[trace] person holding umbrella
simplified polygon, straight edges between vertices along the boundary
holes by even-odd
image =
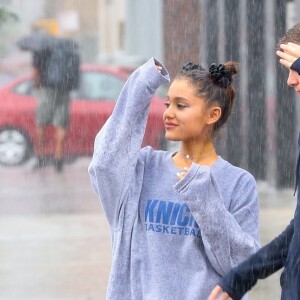
[[[66,137],[69,120],[69,91],[77,87],[79,76],[79,57],[75,50],[76,44],[71,40],[54,37],[44,33],[35,33],[19,40],[18,45],[21,49],[31,51],[33,55],[32,63],[34,70],[34,84],[39,99],[36,112],[36,123],[37,145],[36,152],[37,158],[37,162],[34,168],[40,168],[45,167],[47,161],[45,154],[45,130],[47,126],[52,125],[55,129],[55,150],[54,157],[55,167],[58,172],[61,172],[63,167],[64,143]]]

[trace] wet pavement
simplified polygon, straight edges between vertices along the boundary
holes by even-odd
[[[65,166],[64,172],[58,175],[50,165],[42,171],[31,171],[32,161],[21,167],[10,168],[0,167],[0,300],[100,300],[104,299],[111,259],[109,229],[97,197],[91,187],[86,169],[91,158],[80,158],[73,163]],[[259,188],[261,212],[261,239],[263,245],[269,241],[283,230],[292,218],[296,202],[291,189],[278,191],[264,183],[258,183]],[[250,299],[261,300],[280,299],[279,272],[258,283],[250,293]]]

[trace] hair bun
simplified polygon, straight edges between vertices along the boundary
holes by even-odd
[[[189,62],[187,63],[182,66],[182,70],[187,71],[200,70],[204,70],[204,69],[200,64],[196,64],[191,62]]]
[[[216,65],[214,62],[209,68],[209,72],[213,81],[217,84],[224,88],[227,88],[232,82],[232,76],[230,70],[229,70],[222,64]]]

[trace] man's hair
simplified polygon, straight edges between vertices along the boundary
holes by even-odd
[[[296,44],[300,44],[300,23],[298,23],[292,27],[284,34],[280,40],[279,44],[286,44],[289,42],[295,43]]]

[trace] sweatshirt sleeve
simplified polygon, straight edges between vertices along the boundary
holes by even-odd
[[[226,208],[217,182],[210,170],[210,168],[193,164],[191,168],[185,177],[175,185],[175,189],[180,193],[183,199],[188,205],[201,230],[201,234],[206,253],[209,260],[216,272],[223,276],[233,267],[244,260],[252,254],[259,248],[258,237],[258,204],[255,180],[249,175],[248,179],[239,187],[243,192],[235,191],[240,199],[233,199],[232,202],[237,201],[240,203],[239,208],[232,213]]]
[[[118,225],[118,216],[129,189],[129,184],[134,174],[135,167],[137,163],[142,142],[144,135],[151,98],[159,86],[163,83],[169,81],[169,76],[162,64],[153,58],[152,58],[133,72],[125,84],[120,94],[113,112],[96,137],[94,147],[93,157],[88,169],[92,185],[101,200],[106,216],[111,227],[115,229]],[[154,64],[158,64],[164,68],[159,72]]]
[[[258,279],[263,279],[273,274],[284,266],[287,258],[289,246],[292,238],[294,229],[293,220],[292,220],[288,227],[276,238],[247,259],[229,272],[221,281],[219,284],[225,292],[229,294],[232,299],[237,300],[241,299],[256,283]]]

